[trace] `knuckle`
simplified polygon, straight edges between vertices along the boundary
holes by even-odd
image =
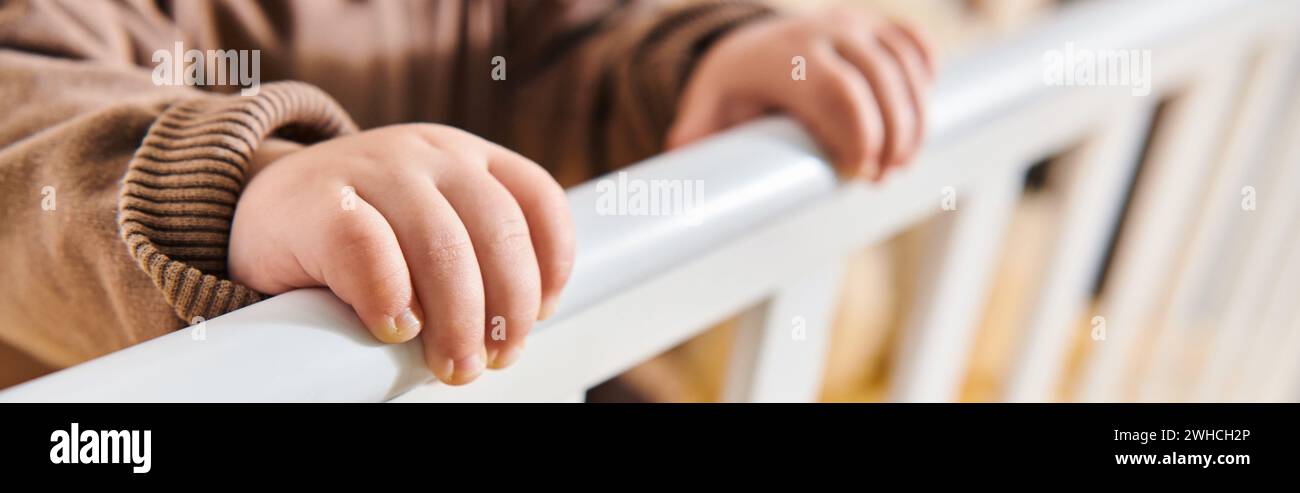
[[[391,150],[385,146],[367,145],[359,146],[355,151],[355,158],[359,161],[361,166],[367,167],[391,161]]]
[[[448,234],[433,237],[428,242],[424,254],[425,258],[434,265],[445,266],[473,261],[475,256],[471,240],[463,235],[454,235]]]
[[[493,248],[510,251],[531,248],[531,236],[526,222],[521,218],[510,218],[502,221],[498,228],[492,233],[492,237],[490,241]]]
[[[567,196],[559,184],[552,180],[538,182],[535,189],[535,193],[524,194],[516,197],[522,210],[539,212],[549,218],[555,218],[550,223],[559,226],[565,225],[570,218],[568,201]]]
[[[469,147],[476,147],[486,141],[470,132],[450,126],[426,123],[405,124],[411,136],[417,138],[425,144],[443,150],[451,150]]]
[[[827,73],[831,76],[826,78],[822,82],[823,89],[822,94],[828,104],[839,105],[853,103],[855,98],[854,91],[851,81],[841,73],[832,71]]]
[[[782,35],[785,39],[788,39],[791,46],[814,46],[825,39],[826,35],[816,28],[811,26],[801,25],[793,25],[783,30]]]
[[[846,5],[835,5],[826,10],[823,18],[835,24],[843,23],[849,18],[858,14],[859,10]]]
[[[852,110],[849,114],[853,121],[854,128],[860,130],[874,127],[872,118],[868,118],[873,112],[878,110],[867,89],[864,81],[859,80],[848,74],[842,74],[833,81],[827,82],[827,103],[838,108],[847,108]]]
[[[853,6],[841,5],[832,8],[828,11],[829,19],[829,24],[833,27],[842,32],[860,32],[866,30],[873,22],[873,16],[861,8],[857,8]]]
[[[828,76],[823,78],[821,82],[823,94],[832,99],[839,101],[849,101],[858,97],[858,90],[856,77],[847,70],[834,64],[827,64],[828,66],[825,72]]]
[[[423,132],[413,131],[401,132],[396,138],[398,145],[412,153],[427,154],[441,154],[444,150],[432,140],[423,134]]]
[[[447,127],[432,123],[412,122],[390,126],[394,131],[413,136],[426,139],[436,139],[446,134]]]
[[[411,123],[410,126],[417,132],[423,135],[433,138],[458,138],[462,137],[469,138],[478,138],[471,133],[455,127],[433,123]]]

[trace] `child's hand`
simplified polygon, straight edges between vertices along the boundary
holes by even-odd
[[[889,167],[905,163],[917,152],[923,137],[926,91],[933,80],[935,68],[931,51],[915,31],[857,10],[832,10],[812,17],[796,17],[759,21],[722,37],[703,57],[689,79],[667,142],[674,148],[773,110],[790,113],[810,130],[842,175],[881,178]],[[807,79],[798,79],[801,67]]]
[[[275,294],[302,287],[327,286],[352,307],[377,339],[397,344],[421,334],[428,368],[443,382],[460,385],[475,379],[485,367],[502,368],[512,363],[522,350],[524,338],[535,321],[548,315],[569,275],[574,256],[574,233],[564,192],[544,169],[519,155],[460,130],[439,125],[415,124],[385,127],[307,147],[285,155],[258,172],[240,197],[231,232],[228,266],[231,278],[263,293]]]

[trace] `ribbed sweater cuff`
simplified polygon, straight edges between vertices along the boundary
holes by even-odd
[[[273,135],[309,143],[356,131],[355,125],[333,99],[315,87],[298,82],[280,82],[263,85],[258,96],[205,96],[172,104],[162,112],[129,162],[119,202],[118,227],[131,255],[161,291],[164,298],[181,319],[191,323],[195,317],[211,318],[261,300],[263,295],[225,278],[229,233],[237,200],[246,182],[251,157],[261,142]]]

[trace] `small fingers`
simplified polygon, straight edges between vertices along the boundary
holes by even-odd
[[[309,274],[318,282],[327,286],[342,300],[352,306],[365,325],[378,340],[388,343],[404,342],[416,336],[421,330],[423,319],[420,306],[414,297],[410,274],[395,234],[384,216],[361,197],[352,197],[351,201],[326,217],[321,228],[325,236],[324,240],[310,249],[312,253],[303,261]]]
[[[571,214],[564,191],[546,171],[531,161],[510,151],[501,148],[490,157],[489,171],[509,192],[518,204],[525,218],[540,271],[541,305],[538,320],[544,320],[554,313],[559,296],[571,273],[575,255],[575,234]]]
[[[529,224],[516,200],[506,188],[491,175],[476,169],[466,169],[446,177],[448,183],[440,188],[465,225],[481,270],[487,321],[491,323],[486,340],[488,367],[503,368],[519,357],[525,337],[538,318],[541,301],[541,275]]]
[[[902,70],[890,53],[868,36],[852,36],[836,43],[836,51],[856,68],[866,80],[883,117],[885,130],[882,164],[875,177],[880,178],[887,167],[902,163],[912,146],[918,117],[915,112]]]
[[[919,150],[925,133],[927,92],[932,81],[921,48],[900,30],[893,26],[880,31],[878,38],[882,46],[890,53],[901,68],[906,81],[907,92],[915,120],[910,141],[913,145],[903,152],[902,162],[910,161]]]
[[[377,207],[390,217],[404,256],[411,269],[414,288],[425,314],[422,338],[426,363],[437,378],[446,384],[459,385],[475,380],[486,367],[486,355],[483,343],[484,311],[485,302],[481,273],[469,235],[460,217],[431,180],[419,175],[408,180],[402,186],[391,188],[375,199]]]
[[[846,177],[875,176],[882,165],[882,154],[884,147],[884,120],[868,85],[856,69],[828,48],[810,58],[808,83],[816,85],[813,90],[798,92],[800,99],[787,101],[784,109],[794,114],[811,132],[820,145],[827,150],[840,173]]]
[[[908,23],[900,21],[896,21],[890,25],[889,30],[895,31],[905,37],[920,55],[924,63],[928,80],[933,82],[937,74],[938,68],[938,64],[935,46],[932,40],[920,30]]]

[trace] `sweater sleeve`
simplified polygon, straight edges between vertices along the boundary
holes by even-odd
[[[66,366],[173,330],[200,316],[209,318],[259,300],[258,294],[225,278],[226,247],[235,204],[246,179],[250,156],[272,134],[306,143],[355,130],[351,121],[329,96],[309,85],[296,82],[263,84],[256,96],[227,95],[155,84],[148,67],[150,48],[176,39],[176,27],[146,2],[127,3],[18,1],[0,6],[0,204],[0,270],[7,279],[0,283],[0,339],[53,365]]]
[[[662,151],[666,133],[675,116],[677,101],[698,58],[718,39],[734,28],[770,16],[774,11],[759,3],[742,0],[708,0],[683,2],[594,0],[518,2],[508,17],[509,40],[505,45],[511,71],[507,80],[511,105],[503,119],[511,121],[510,135],[504,139],[522,153],[548,166],[568,184],[645,158]]]

